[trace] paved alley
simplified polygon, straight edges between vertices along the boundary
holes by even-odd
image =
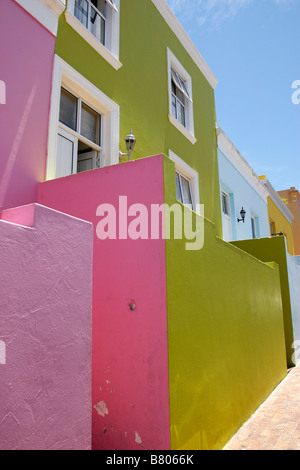
[[[300,450],[300,364],[289,372],[287,376],[254,414],[242,427],[223,450]]]

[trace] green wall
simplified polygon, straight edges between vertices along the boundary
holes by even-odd
[[[215,223],[219,235],[222,231],[215,124],[216,120],[214,91],[158,11],[151,0],[121,0],[120,47],[120,60],[122,67],[117,71],[110,65],[75,32],[66,22],[64,15],[60,17],[56,47],[56,53],[120,106],[120,150],[125,151],[124,138],[132,127],[137,141],[132,159],[163,153],[168,156],[169,148],[184,160],[199,173],[199,182],[201,203],[206,202],[206,216]],[[167,46],[172,51],[192,78],[195,134],[197,141],[194,146],[169,122],[168,87]]]
[[[166,240],[167,298],[168,321],[169,363],[171,441],[172,449],[222,449],[239,428],[252,414],[286,375],[286,359],[279,273],[278,266],[274,264],[267,265],[220,239],[213,224],[205,218],[205,244],[201,251],[185,251],[185,240]],[[171,204],[175,202],[173,179],[174,164],[165,158],[164,169],[166,203]]]
[[[278,264],[280,271],[280,277],[283,313],[285,333],[287,363],[288,367],[292,367],[295,365],[292,360],[294,352],[292,345],[294,341],[292,317],[290,293],[287,262],[287,253],[284,235],[279,237],[275,237],[262,239],[232,242],[233,245],[238,247],[254,256],[264,262],[272,261]]]

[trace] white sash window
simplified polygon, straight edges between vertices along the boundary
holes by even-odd
[[[67,21],[85,40],[117,70],[123,65],[119,61],[119,41],[120,31],[119,6],[120,0],[69,0],[65,15]]]

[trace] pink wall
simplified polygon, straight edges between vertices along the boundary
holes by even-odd
[[[94,223],[93,317],[93,449],[170,449],[167,329],[165,257],[165,243],[161,240],[97,240],[95,227],[101,218],[95,215],[99,204],[109,203],[118,208],[119,196],[128,196],[128,204],[142,203],[149,209],[151,203],[163,204],[164,200],[162,155],[124,164],[91,171],[40,184],[38,199],[40,203]],[[129,304],[133,299],[137,306],[135,311],[130,311]]]
[[[0,0],[0,58],[1,62],[0,79],[6,86],[6,104],[0,106],[0,209],[36,202],[37,183],[44,180],[47,148],[48,122],[49,115],[55,40],[53,36],[18,5],[13,0]]]
[[[30,205],[16,211],[3,211],[2,216],[5,220],[29,224],[31,228],[0,220],[0,343],[5,345],[6,359],[5,364],[0,364],[0,450],[71,450],[91,448],[91,374],[92,246],[92,228],[90,224],[38,205]]]

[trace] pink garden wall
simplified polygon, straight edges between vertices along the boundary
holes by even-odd
[[[93,448],[127,450],[170,449],[167,329],[165,254],[165,240],[129,239],[115,239],[100,240],[97,236],[96,229],[101,217],[97,216],[97,208],[104,203],[114,205],[118,215],[119,196],[127,197],[128,206],[138,203],[143,204],[150,210],[151,203],[160,204],[164,203],[163,160],[162,155],[86,172],[39,184],[38,202],[42,204],[91,222],[94,226],[93,281],[93,394],[92,398],[93,416]],[[130,303],[137,305],[135,310],[130,309]],[[117,232],[120,223],[117,219]]]
[[[6,97],[5,104],[0,104],[0,209],[36,202],[37,183],[43,181],[45,176],[48,129],[48,123],[55,42],[55,37],[12,0],[0,0],[0,63],[0,80],[6,91]]]
[[[38,205],[31,205],[11,211],[3,211],[0,223],[0,348],[0,442],[0,450],[74,450],[91,448],[91,368],[92,228],[90,224]]]

